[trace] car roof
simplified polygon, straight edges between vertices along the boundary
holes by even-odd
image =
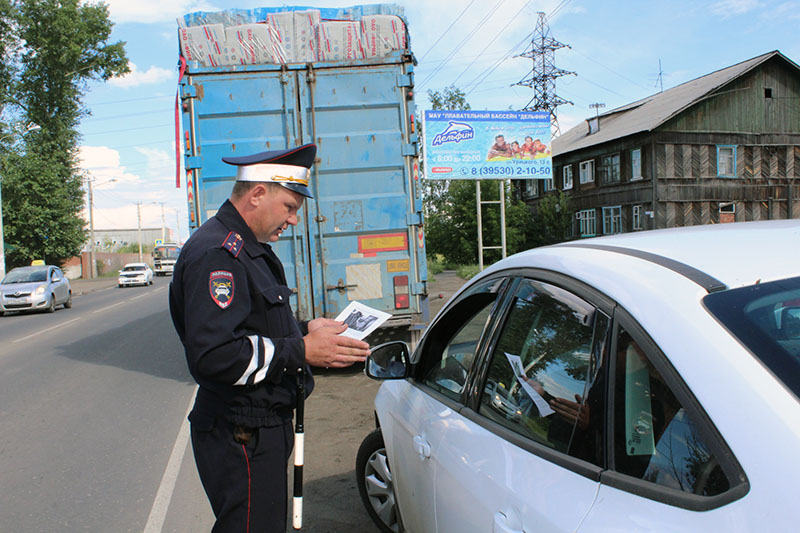
[[[800,275],[800,220],[776,220],[769,221],[708,225],[645,231],[573,241],[526,251],[500,261],[484,271],[485,275],[501,269],[540,266],[558,259],[559,271],[580,278],[583,271],[603,268],[603,263],[622,254],[633,257],[635,261],[648,261],[658,263],[658,258],[666,259],[661,266],[677,275],[703,274],[729,288],[744,286],[760,282]],[[682,273],[675,269],[676,263],[689,268]]]
[[[56,268],[52,265],[33,265],[31,266],[27,266],[17,267],[11,270],[14,271],[31,271],[46,270],[52,268]]]
[[[133,267],[146,267],[149,266],[145,263],[128,263],[122,268]]]

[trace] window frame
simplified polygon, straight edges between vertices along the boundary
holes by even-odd
[[[737,145],[717,145],[716,176],[723,178],[737,178]],[[732,151],[731,156],[731,169],[732,173],[723,173],[720,164],[720,153],[728,148]]]
[[[600,167],[600,185],[611,185],[621,183],[621,157],[619,152],[601,156]],[[615,169],[615,173],[611,171]]]
[[[617,342],[621,326],[642,349],[650,362],[659,373],[683,408],[697,423],[700,434],[705,440],[729,478],[731,486],[727,491],[715,496],[702,496],[679,491],[668,487],[620,473],[615,470],[614,446],[615,442],[615,401],[616,379],[615,372],[610,372],[607,379],[606,455],[607,469],[601,473],[599,483],[645,498],[688,510],[705,511],[726,505],[743,497],[749,490],[749,482],[742,467],[706,412],[664,354],[652,339],[627,311],[620,307],[616,307],[612,319],[612,335],[608,357],[608,367],[612,369],[616,367]]]
[[[602,206],[603,228],[603,235],[609,235],[622,233],[622,229],[621,204],[616,206]],[[617,230],[616,232],[612,231],[607,231],[607,226],[606,222],[607,218],[607,212],[611,212],[613,213],[609,216],[612,228],[616,226]],[[612,211],[615,210],[616,215]],[[616,218],[616,225],[614,221]]]
[[[592,208],[593,209],[588,209],[580,210],[576,212],[576,220],[578,220],[578,233],[580,238],[586,238],[593,237],[597,235],[596,209]],[[590,233],[584,233],[582,226],[589,221],[590,219],[593,225],[594,232]],[[587,215],[591,214],[591,217],[582,215]]]
[[[642,230],[642,205],[633,205],[632,208],[632,231],[638,231]]]
[[[641,148],[631,149],[631,181],[637,181],[643,179],[642,168],[642,152]],[[634,158],[634,154],[638,154],[638,156]]]
[[[562,169],[562,190],[569,190],[573,188],[573,173],[572,164],[567,164]],[[569,174],[569,176],[566,175]]]
[[[595,179],[594,159],[588,159],[590,160],[583,161],[579,163],[579,183],[582,184],[594,183]],[[584,168],[591,170],[584,173]],[[586,178],[584,179],[585,174]]]
[[[525,193],[526,197],[531,198],[535,198],[539,197],[539,185],[538,180],[534,179],[525,180]]]
[[[560,273],[532,268],[506,270],[511,282],[506,286],[498,318],[494,323],[490,334],[481,340],[484,344],[479,352],[480,358],[473,367],[472,380],[468,382],[469,397],[460,414],[477,425],[536,456],[597,482],[604,468],[555,450],[520,434],[478,413],[484,385],[487,379],[490,363],[489,356],[496,348],[503,325],[507,319],[512,306],[513,296],[524,278],[551,284],[571,293],[594,306],[596,310],[604,314],[609,318],[610,330],[613,331],[613,311],[615,303],[602,293],[580,281]],[[604,358],[608,362],[608,352],[612,343],[607,340]]]

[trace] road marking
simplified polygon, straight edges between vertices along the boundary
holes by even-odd
[[[164,473],[143,533],[161,533],[173,493],[190,435],[190,428],[188,420],[188,416],[192,409],[198,387],[195,386],[186,412],[184,416],[166,468]]]
[[[132,301],[149,295],[151,293],[146,293],[141,295],[128,299],[130,300],[128,301]]]
[[[62,323],[51,327],[33,334],[27,336],[13,341],[13,343],[18,343],[31,338],[42,334],[60,327],[73,322],[80,320],[80,317]]]
[[[92,314],[100,313],[117,306],[122,305],[126,303],[125,301],[122,301],[100,309],[92,312],[94,313]]]

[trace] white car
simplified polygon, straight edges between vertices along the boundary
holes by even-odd
[[[357,456],[356,477],[367,510],[382,531],[463,532],[797,531],[800,515],[797,502],[800,458],[800,220],[785,220],[648,231],[565,243],[527,251],[498,262],[468,282],[437,315],[412,355],[401,341],[374,348],[366,367],[367,375],[385,380],[374,400],[379,427],[364,440]]]
[[[145,263],[129,263],[124,266],[122,270],[119,271],[118,284],[120,288],[128,286],[139,285],[153,285],[153,270]]]

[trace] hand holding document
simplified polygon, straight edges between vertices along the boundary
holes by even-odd
[[[549,405],[547,401],[537,392],[529,382],[524,370],[524,367],[519,356],[504,352],[510,364],[519,383],[534,403],[539,411],[540,416],[545,417],[555,412]]]
[[[387,320],[392,316],[390,314],[367,306],[356,301],[352,301],[335,319],[346,323],[348,327],[341,335],[361,340],[365,338]]]

